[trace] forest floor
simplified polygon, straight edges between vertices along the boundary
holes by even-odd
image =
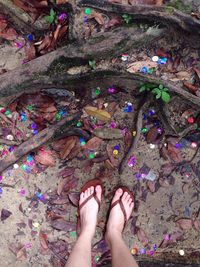
[[[131,47],[122,53],[115,51],[115,55],[107,58],[99,59],[92,58],[84,64],[70,67],[64,70],[67,74],[78,76],[75,85],[61,86],[51,86],[0,98],[0,207],[1,215],[0,230],[1,242],[0,246],[1,266],[23,266],[64,266],[76,240],[77,205],[80,189],[87,180],[94,178],[102,179],[105,187],[105,194],[98,219],[97,229],[92,248],[93,266],[105,266],[111,257],[103,238],[106,217],[115,187],[120,184],[128,186],[135,196],[135,206],[133,214],[124,232],[126,242],[140,266],[151,266],[152,262],[170,262],[185,265],[200,266],[200,207],[199,203],[200,187],[200,116],[199,107],[180,95],[172,92],[162,84],[144,83],[133,81],[125,75],[110,75],[107,71],[112,70],[132,74],[141,73],[183,86],[182,90],[190,92],[192,96],[200,97],[200,48],[198,43],[187,34],[169,29],[158,22],[136,21],[130,16],[113,15],[109,16],[89,8],[77,7],[72,34],[83,41],[93,37],[99,38],[100,34],[112,29],[131,28],[136,37],[146,33],[156,37],[154,42],[136,47]],[[61,1],[62,13],[52,14],[53,26],[44,21],[43,11],[47,17],[46,10],[39,9],[38,14],[42,27],[46,27],[46,38],[31,31],[29,35],[21,34],[7,19],[8,15],[0,14],[0,72],[2,76],[32,62],[38,57],[43,57],[58,47],[66,44],[69,38],[67,34],[68,17],[63,16],[67,1]],[[36,145],[37,140],[33,140],[38,134],[65,119],[70,115],[75,115],[81,113],[79,117],[70,122],[70,128],[57,132],[56,136],[46,142]],[[176,8],[186,8],[182,11],[199,17],[200,6],[198,1],[183,1],[165,1],[165,5],[171,5]],[[105,75],[93,79],[88,77],[105,70]],[[24,143],[27,150],[25,154],[19,146]],[[20,0],[17,7],[22,8],[24,1]],[[28,15],[33,10],[29,6]],[[72,7],[77,4],[73,0]]]

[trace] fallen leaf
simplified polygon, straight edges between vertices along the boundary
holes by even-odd
[[[16,33],[15,29],[11,28],[7,27],[9,28],[6,28],[2,31],[0,31],[0,37],[10,41],[14,41],[18,36],[17,31]]]
[[[183,84],[190,92],[195,93],[198,89],[199,88],[190,83],[185,81],[184,83],[183,81]]]
[[[65,142],[63,146],[63,147],[59,153],[61,159],[63,159],[67,158],[72,150],[76,144],[77,141],[78,143],[78,137],[74,136],[70,136],[70,137],[65,138]]]
[[[102,121],[108,122],[109,120],[110,122],[111,116],[107,111],[100,109],[95,108],[97,107],[87,106],[85,107],[84,108],[85,111],[88,115],[93,116]]]
[[[72,167],[68,167],[64,169],[59,172],[58,177],[63,176],[61,177],[65,178],[74,174],[75,170],[76,169]]]
[[[113,140],[120,139],[124,137],[122,130],[115,128],[98,128],[93,131],[94,135],[95,135],[103,139]]]
[[[117,26],[122,24],[122,19],[118,16],[114,16],[116,17],[110,17],[109,21],[106,23],[105,28],[105,29],[109,29],[115,26]]]
[[[186,71],[180,71],[176,73],[176,77],[180,80],[189,80],[191,76],[191,74]]]
[[[76,223],[74,222],[66,221],[62,219],[58,219],[53,221],[52,220],[51,225],[52,227],[57,230],[61,230],[66,232],[75,231],[76,229]]]
[[[69,199],[72,204],[76,207],[78,207],[78,205],[80,197],[80,193],[76,192],[72,192],[68,194]]]
[[[63,191],[65,192],[69,192],[68,191],[73,189],[77,186],[78,182],[78,178],[74,176],[70,176],[72,177],[66,177],[68,178],[61,179],[58,185],[57,192],[58,196],[59,194],[60,196]]]
[[[85,149],[90,150],[98,150],[100,146],[103,142],[102,139],[101,139],[97,137],[94,137],[90,139],[84,147]]]
[[[199,79],[200,79],[200,68],[194,68],[195,71]]]
[[[19,252],[18,250],[16,257],[17,257],[17,260],[22,261],[26,259],[27,257],[26,247],[24,246],[20,249],[19,248]]]
[[[45,95],[44,95],[39,92],[37,93],[27,94],[25,93],[21,95],[18,99],[18,104],[25,108],[30,105],[36,108],[40,109],[47,108],[54,105],[55,103],[54,99],[52,97]]]
[[[180,219],[176,221],[176,222],[181,229],[184,230],[190,230],[192,227],[192,220],[190,219]]]
[[[153,68],[157,66],[157,63],[150,60],[145,60],[147,61],[137,61],[128,65],[127,71],[131,73],[139,72],[144,66],[149,68]]]
[[[55,164],[55,159],[52,155],[50,151],[41,151],[41,150],[37,153],[38,154],[34,156],[34,159],[41,164],[47,166],[54,166]]]
[[[48,246],[47,236],[44,232],[40,230],[39,235],[39,239],[41,247],[45,250],[48,250],[49,249]]]
[[[153,193],[157,191],[156,189],[158,189],[156,187],[157,181],[147,181],[147,185],[150,191]]]
[[[89,17],[90,19],[94,18],[97,22],[98,24],[103,25],[104,25],[105,22],[104,19],[103,15],[101,13],[97,12],[94,10],[92,10],[92,12],[90,16]]]
[[[26,55],[27,56],[27,60],[29,60],[29,61],[36,58],[36,50],[34,45],[32,43],[31,45],[27,45],[25,49]]]
[[[68,181],[68,178],[63,178],[65,179],[61,179],[59,183],[58,182],[57,194],[60,196],[64,189],[64,188]]]
[[[68,3],[68,0],[56,0],[56,4],[59,4],[57,5],[62,4]]]
[[[10,210],[2,209],[1,212],[1,221],[4,221],[12,215],[12,212],[8,211]]]
[[[200,232],[200,220],[195,220],[194,222],[194,226],[196,230]]]
[[[170,157],[173,161],[178,163],[182,162],[183,158],[182,160],[182,157],[180,149],[176,148],[175,146],[170,143],[168,143],[167,148],[167,152]]]
[[[119,162],[118,158],[115,158],[113,154],[113,147],[111,145],[107,144],[106,149],[109,159],[111,163],[114,167],[118,167],[120,162]]]
[[[158,138],[162,135],[158,132],[158,130],[156,126],[155,126],[151,128],[148,132],[146,136],[146,139],[148,143],[153,143],[151,144],[157,143]]]
[[[126,131],[124,138],[124,150],[127,152],[129,149],[132,143],[133,137],[132,133],[130,131]]]
[[[148,245],[149,241],[143,229],[139,228],[137,230],[137,236],[139,240],[143,245],[145,247]]]

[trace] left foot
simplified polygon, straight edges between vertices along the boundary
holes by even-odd
[[[86,234],[87,232],[87,236],[93,237],[93,236],[95,232],[97,221],[98,207],[99,209],[97,202],[94,198],[92,198],[81,208],[80,212],[81,226],[81,233],[85,232]],[[94,191],[95,189],[97,198],[101,201],[102,193],[102,189],[100,185],[97,185],[94,189],[94,186],[89,187],[86,191],[81,193],[79,202],[79,206],[91,195],[95,192]]]

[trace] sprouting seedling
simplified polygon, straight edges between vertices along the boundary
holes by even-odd
[[[160,98],[166,103],[168,103],[170,100],[170,96],[168,88],[164,87],[161,83],[159,86],[152,84],[143,84],[140,88],[139,92],[150,91],[151,91],[152,94],[154,94],[156,99],[160,99]]]
[[[95,70],[96,68],[96,61],[94,60],[89,60],[89,65],[91,68],[91,69]]]
[[[122,15],[122,17],[127,24],[132,20],[132,16],[127,14],[123,14],[125,15]]]
[[[44,17],[47,23],[52,24],[54,21],[56,16],[56,12],[52,9],[50,10],[50,14]]]

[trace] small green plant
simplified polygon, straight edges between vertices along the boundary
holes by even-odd
[[[56,16],[56,12],[52,9],[50,10],[50,14],[44,17],[47,23],[52,24],[54,21]]]
[[[148,84],[144,84],[140,87],[139,92],[150,91],[151,91],[152,94],[154,94],[156,99],[160,99],[160,98],[166,103],[168,103],[170,100],[170,96],[168,88],[164,87],[161,83],[159,86],[152,84],[146,83]]]
[[[127,24],[131,22],[132,18],[132,16],[127,14],[123,14],[125,15],[122,15],[122,17]]]
[[[90,69],[96,70],[96,61],[94,60],[89,60],[89,66],[92,68]]]

